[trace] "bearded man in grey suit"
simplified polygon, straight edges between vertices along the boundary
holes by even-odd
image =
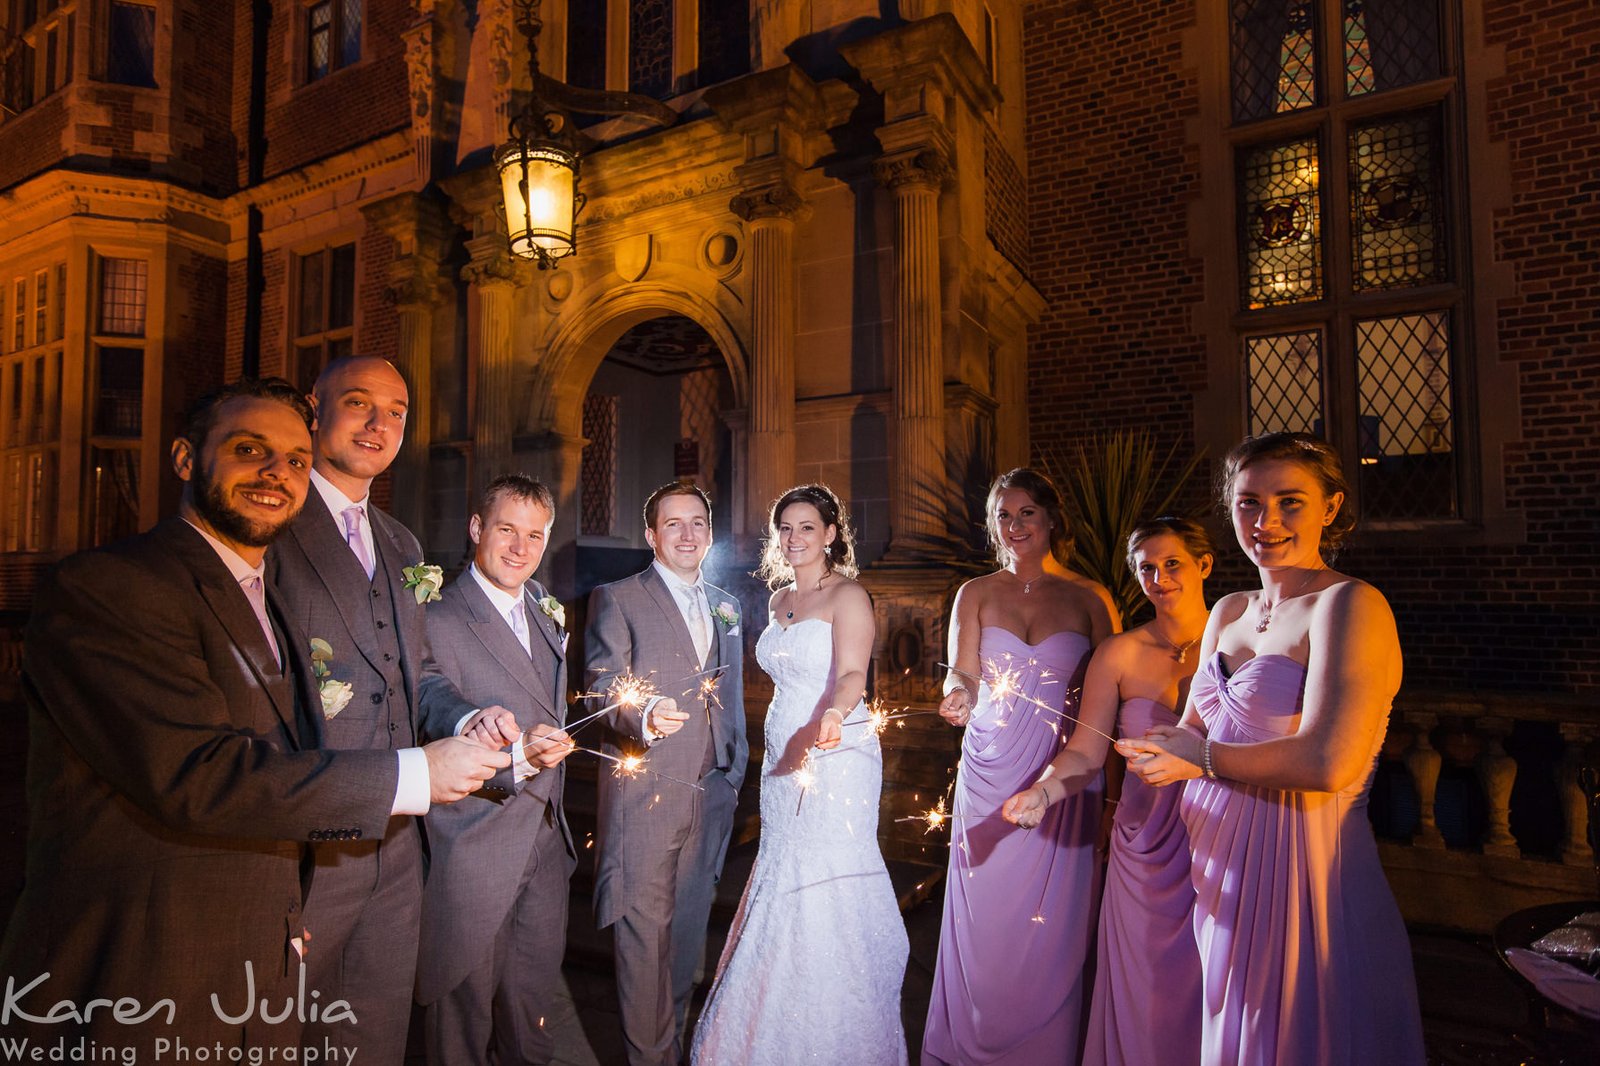
[[[390,750],[411,747],[421,735],[448,736],[458,721],[476,711],[438,671],[431,660],[422,603],[433,590],[416,571],[424,562],[418,541],[403,525],[370,503],[371,483],[396,457],[404,434],[409,398],[404,378],[383,358],[356,356],[335,360],[319,375],[312,397],[316,413],[312,486],[306,507],[268,554],[268,572],[283,594],[289,616],[311,639],[325,641],[324,666],[330,679],[353,686],[351,703],[323,723],[328,747],[343,750]],[[315,850],[317,888],[308,905],[307,923],[315,938],[306,960],[311,988],[353,1004],[361,1026],[311,1026],[308,1035],[320,1045],[329,1040],[373,1066],[396,1066],[403,1060],[413,996],[423,880],[423,842],[415,818],[395,817],[379,838],[326,843]]]
[[[565,757],[573,748],[563,730],[567,681],[564,617],[558,602],[532,577],[544,554],[554,514],[554,497],[545,485],[521,474],[501,476],[490,483],[468,525],[474,561],[427,610],[427,625],[436,663],[461,692],[479,704],[519,708],[494,714],[480,712],[460,722],[456,730],[495,745],[511,745],[516,763],[460,804],[433,810],[426,821],[431,861],[424,897],[416,999],[424,1006],[427,1058],[435,1066],[490,1062],[503,1066],[550,1063],[556,1047],[540,1019],[551,1013],[565,947],[569,883],[577,857],[562,809]]]
[[[258,999],[278,1016],[298,984],[310,841],[380,836],[391,817],[471,793],[511,758],[457,737],[412,753],[322,751],[322,697],[312,677],[306,641],[286,617],[273,587],[263,581],[263,554],[306,499],[311,458],[310,409],[288,381],[245,379],[204,396],[192,408],[170,454],[183,488],[178,515],[116,545],[68,557],[40,586],[24,649],[24,688],[30,715],[28,852],[25,885],[0,952],[0,977],[20,991],[7,999],[0,1029],[37,1041],[22,1057],[87,1049],[92,1058],[147,1061],[157,1037],[222,1049],[296,1049],[302,1016],[293,1011],[274,1023],[246,1006]],[[40,1022],[64,1000],[89,1017]],[[124,1024],[127,1002],[146,1025]]]
[[[653,492],[645,507],[646,538],[656,557],[642,573],[592,590],[586,634],[586,688],[603,694],[620,673],[649,678],[660,694],[641,707],[619,707],[607,717],[606,752],[620,756],[648,752],[644,765],[658,774],[701,783],[701,792],[650,775],[600,775],[596,907],[599,926],[612,928],[623,1034],[631,1066],[671,1066],[682,1058],[683,1026],[696,972],[703,966],[709,913],[732,830],[734,811],[748,756],[743,703],[742,650],[737,599],[704,581],[700,568],[712,541],[710,501],[704,492],[690,483],[672,483]],[[701,688],[708,671],[721,673],[713,695]]]

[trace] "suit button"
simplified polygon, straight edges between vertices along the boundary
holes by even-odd
[[[397,724],[390,723],[388,727],[391,733],[397,732],[398,728]]]
[[[378,589],[372,589],[372,597],[375,599],[379,598],[381,594]]]
[[[361,830],[358,828],[350,831],[351,839],[356,840],[360,840],[363,834]]]
[[[395,696],[395,690],[391,687],[387,690],[387,694],[391,697]]]
[[[376,628],[381,629],[386,628],[386,623],[381,620],[376,621]]]
[[[384,653],[383,656],[384,661],[388,662],[393,660],[393,656],[389,653]]]
[[[376,705],[383,702],[383,693],[376,692],[371,695],[371,702]]]

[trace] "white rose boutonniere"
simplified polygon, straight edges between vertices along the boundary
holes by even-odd
[[[414,566],[404,568],[402,572],[404,576],[404,588],[412,590],[419,605],[438,600],[443,581],[443,572],[441,567],[432,564],[420,563]]]
[[[536,601],[538,608],[555,623],[558,628],[565,630],[565,616],[564,607],[554,595],[546,595]]]
[[[320,637],[310,640],[313,675],[318,683],[323,712],[326,719],[332,719],[348,705],[353,696],[353,686],[349,683],[332,678],[328,662],[333,656],[331,645]]]
[[[737,608],[732,602],[724,600],[719,603],[712,611],[713,616],[722,624],[729,636],[738,636],[738,626],[740,618]]]

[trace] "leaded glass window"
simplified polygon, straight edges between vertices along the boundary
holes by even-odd
[[[1359,290],[1385,289],[1440,280],[1448,276],[1439,210],[1441,182],[1437,180],[1437,124],[1430,115],[1389,118],[1357,126],[1348,134],[1353,246],[1353,286]]]
[[[1319,299],[1323,292],[1321,259],[1318,146],[1314,138],[1283,144],[1250,148],[1241,154],[1239,169],[1241,181],[1241,256],[1244,266],[1244,299],[1247,307],[1258,308]]]
[[[1234,0],[1232,7],[1232,30],[1233,108],[1235,120],[1244,121],[1313,106],[1317,103],[1316,39],[1317,35],[1316,4],[1309,0]]]
[[[619,397],[592,393],[585,397],[582,415],[582,432],[586,442],[582,451],[580,477],[581,522],[580,533],[587,536],[614,536],[616,531],[617,489],[618,471]]]
[[[1253,435],[1278,431],[1317,432],[1323,421],[1322,383],[1321,379],[1322,331],[1308,331],[1247,338],[1245,342],[1248,389],[1249,432]]]
[[[1449,316],[1442,311],[1417,314],[1357,321],[1355,325],[1360,416],[1364,430],[1360,458],[1360,481],[1365,513],[1377,519],[1408,519],[1456,512],[1454,464],[1455,442],[1454,396]]]
[[[148,265],[146,261],[120,258],[106,258],[101,260],[101,282],[99,320],[99,332],[103,334],[125,336],[143,336],[145,332]]]
[[[1346,94],[1351,97],[1412,84],[1440,76],[1440,26],[1437,0],[1342,0]]]
[[[356,246],[352,242],[296,257],[295,353],[293,381],[308,393],[321,371],[330,361],[353,353],[353,329],[356,300]]]
[[[304,8],[305,81],[315,81],[360,60],[364,9],[364,0],[317,0]]]
[[[155,7],[113,0],[109,8],[109,23],[106,80],[119,84],[155,87]]]

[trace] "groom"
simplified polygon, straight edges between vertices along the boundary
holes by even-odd
[[[737,599],[704,581],[700,567],[712,541],[710,499],[694,484],[674,482],[655,491],[645,505],[646,538],[656,557],[642,573],[592,590],[586,634],[586,688],[603,693],[619,673],[648,679],[661,694],[641,707],[620,707],[606,718],[605,751],[616,756],[646,752],[646,773],[635,776],[602,774],[599,781],[598,856],[595,897],[598,925],[613,928],[621,1020],[630,1066],[673,1066],[680,1061],[685,1014],[696,972],[703,962],[710,909],[732,829],[733,815],[748,756],[743,703],[742,650]],[[720,668],[714,695],[702,693],[702,681]],[[698,781],[704,792],[668,780]]]

